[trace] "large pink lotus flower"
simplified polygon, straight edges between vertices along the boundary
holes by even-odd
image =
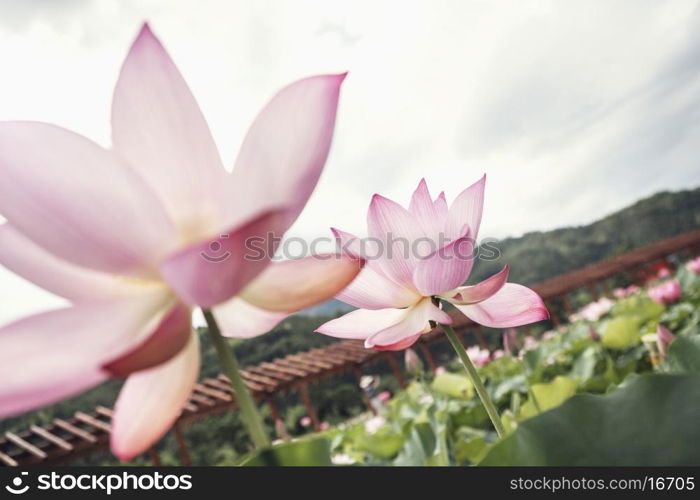
[[[675,280],[670,280],[649,289],[648,292],[649,297],[656,302],[665,305],[670,304],[678,300],[682,294],[682,289],[679,281],[674,279]]]
[[[0,329],[0,417],[18,414],[68,397],[112,377],[128,377],[115,406],[111,444],[115,455],[127,460],[147,449],[165,433],[179,414],[195,383],[199,369],[198,339],[191,329],[191,307],[213,308],[225,331],[236,334],[242,323],[248,335],[265,332],[271,316],[322,302],[346,286],[359,271],[357,258],[308,259],[270,264],[271,254],[257,260],[247,260],[244,242],[249,238],[281,236],[301,212],[321,173],[331,142],[342,75],[317,76],[298,81],[279,92],[258,115],[245,138],[232,173],[225,171],[203,115],[179,71],[148,27],[144,26],[127,55],[114,94],[112,110],[112,149],[105,149],[86,138],[50,124],[26,122],[0,122],[0,212],[8,221],[0,229],[0,263],[30,281],[72,302],[72,306],[22,319]]]
[[[421,180],[413,195],[408,209],[379,195],[374,195],[369,208],[368,221],[369,243],[374,242],[373,248],[365,248],[364,242],[349,233],[333,229],[342,248],[353,254],[367,256],[367,263],[355,281],[336,297],[360,309],[324,324],[317,331],[327,335],[341,338],[364,339],[366,348],[398,350],[407,348],[431,328],[431,322],[451,324],[453,319],[435,303],[436,298],[448,301],[473,321],[489,327],[502,328],[518,326],[549,318],[545,304],[535,292],[521,285],[506,283],[509,270],[508,266],[495,275],[475,285],[462,286],[467,279],[474,263],[472,252],[478,233],[482,214],[485,176],[461,193],[448,208],[444,193],[432,200],[425,180]],[[382,242],[386,246],[378,251],[376,242]]]

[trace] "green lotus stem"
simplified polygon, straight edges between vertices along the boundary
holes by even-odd
[[[229,378],[234,390],[236,402],[240,408],[242,419],[256,448],[268,447],[270,443],[261,417],[240,373],[240,367],[234,353],[221,333],[220,329],[211,311],[207,309],[202,309],[207,325],[210,338],[216,349],[220,363],[225,375]]]
[[[503,437],[506,433],[499,414],[484,385],[475,367],[458,338],[453,328],[448,325],[441,325],[442,328],[450,343],[456,352],[485,408],[490,419],[499,437]]]

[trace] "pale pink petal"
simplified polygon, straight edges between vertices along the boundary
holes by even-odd
[[[234,217],[239,213],[250,214],[250,210],[262,210],[282,206],[288,208],[283,231],[292,224],[304,207],[318,180],[329,152],[334,128],[340,88],[346,74],[315,76],[298,81],[284,88],[276,94],[255,119],[243,143],[234,167],[231,183],[233,193],[229,204]]]
[[[187,345],[192,330],[191,311],[185,304],[178,303],[164,316],[154,330],[142,343],[115,359],[103,364],[103,369],[115,377],[125,377],[134,372],[151,368],[167,361],[176,355]]]
[[[356,307],[368,309],[400,308],[408,306],[418,301],[421,297],[414,288],[399,284],[383,272],[378,264],[378,260],[384,251],[379,248],[374,239],[369,238],[361,239],[347,232],[332,228],[338,245],[338,250],[354,256],[361,256],[366,259],[366,263],[362,270],[352,283],[337,295],[336,298]]]
[[[285,219],[284,212],[274,211],[264,213],[211,241],[205,241],[191,246],[178,252],[164,260],[160,268],[162,275],[183,301],[189,304],[208,308],[221,303],[233,297],[267,266],[276,249],[273,238],[282,234],[280,228]]]
[[[285,312],[302,310],[328,300],[346,287],[357,275],[365,262],[360,259],[346,255],[324,254],[311,256],[305,258],[272,263],[242,290],[240,297],[255,306],[271,311]]]
[[[430,256],[418,261],[413,272],[413,282],[418,291],[425,296],[437,295],[453,289],[461,285],[467,280],[474,263],[474,242],[468,234],[450,243]]]
[[[250,338],[258,336],[268,332],[274,328],[278,323],[291,314],[291,312],[280,312],[268,311],[252,305],[237,296],[212,309],[213,313],[219,325],[223,335],[234,338]]]
[[[446,231],[449,238],[454,239],[459,237],[463,234],[463,230],[465,226],[469,227],[471,237],[476,241],[478,236],[482,216],[486,175],[484,175],[481,179],[461,192],[454,201],[450,207],[447,222],[447,227]]]
[[[403,308],[416,303],[423,297],[413,289],[400,285],[385,276],[380,270],[373,267],[371,263],[363,268],[355,279],[349,286],[336,295],[337,299],[359,308],[368,309]]]
[[[407,337],[400,341],[393,344],[383,345],[380,346],[376,345],[373,348],[380,351],[397,351],[404,350],[412,346],[420,338],[422,334],[418,334],[411,337]]]
[[[1,224],[0,229],[0,264],[27,280],[50,292],[65,298],[73,302],[81,302],[101,300],[106,298],[123,296],[128,294],[138,287],[138,280],[126,280],[115,275],[92,270],[75,265],[59,258],[50,253],[27,238],[9,224]]]
[[[452,318],[446,313],[432,303],[431,299],[427,298],[416,305],[402,311],[404,312],[402,319],[398,322],[388,327],[373,334],[365,340],[365,347],[370,348],[395,345],[400,343],[419,334],[428,332],[431,328],[430,321],[442,324],[452,324]]]
[[[522,285],[506,283],[498,292],[489,298],[476,304],[455,306],[469,318],[475,322],[488,327],[499,328],[515,327],[540,321],[549,318],[549,314],[542,300],[536,292]]]
[[[425,179],[421,179],[420,183],[412,196],[409,207],[409,211],[415,216],[415,220],[419,225],[425,235],[434,241],[439,244],[439,233],[445,229],[439,224],[438,213],[430,195]]]
[[[139,273],[173,248],[176,243],[174,227],[156,196],[139,176],[119,160],[115,154],[104,149],[84,137],[52,125],[32,122],[1,122],[0,127],[0,212],[13,227],[57,257],[81,266],[103,271],[125,273]]]
[[[115,404],[110,444],[112,452],[122,460],[128,461],[149,449],[168,431],[180,414],[191,393],[198,376],[200,365],[199,343],[198,336],[193,332],[186,347],[176,356],[169,361],[153,368],[130,375],[123,387]]]
[[[359,309],[346,314],[336,319],[326,322],[315,331],[329,336],[348,339],[365,339],[375,333],[398,323],[407,315],[407,309],[401,309],[389,308],[387,309],[371,310]]]
[[[370,264],[381,256],[381,250],[374,239],[368,238],[362,239],[350,233],[334,228],[330,228],[336,239],[338,252],[360,258],[364,258],[370,261]]]
[[[439,194],[439,195],[434,202],[435,211],[437,215],[437,223],[440,228],[444,232],[446,224],[449,211],[444,191]]]
[[[179,71],[159,41],[150,30],[148,25],[144,25],[124,61],[114,93],[112,105],[112,137],[114,149],[148,182],[180,229],[205,231],[213,225],[216,230],[226,227],[223,211],[225,190],[229,177],[224,168],[207,124],[195,99]]]
[[[499,291],[506,283],[509,272],[509,267],[507,264],[503,269],[494,275],[474,285],[462,287],[456,289],[447,294],[441,296],[454,304],[461,305],[466,305],[480,302],[489,298]]]
[[[165,290],[136,296],[132,298],[80,305],[48,312],[25,318],[5,326],[0,331],[0,418],[28,411],[57,401],[80,392],[104,380],[108,374],[99,368],[107,361],[120,355],[140,343],[160,314],[170,306],[172,300]]]
[[[415,220],[415,216],[398,204],[386,198],[375,194],[372,199],[368,214],[368,230],[370,237],[374,238],[379,242],[382,249],[381,256],[376,261],[376,265],[389,277],[401,285],[412,286],[412,276],[413,268],[421,255],[428,255],[437,250],[437,246],[432,242],[433,248],[430,248],[431,243]]]

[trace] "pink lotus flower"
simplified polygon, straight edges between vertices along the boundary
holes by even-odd
[[[0,212],[8,221],[0,229],[0,263],[30,281],[71,301],[72,306],[26,318],[0,328],[0,419],[58,401],[114,377],[128,377],[115,405],[111,443],[114,454],[127,460],[148,449],[169,429],[191,392],[199,372],[198,338],[191,329],[191,307],[213,307],[226,332],[246,336],[264,332],[280,314],[321,302],[347,285],[358,271],[357,259],[348,257],[324,260],[312,258],[269,265],[270,255],[257,260],[247,260],[243,243],[251,237],[281,236],[301,212],[322,170],[330,145],[342,75],[317,76],[296,82],[280,91],[260,113],[247,134],[232,173],[225,171],[207,125],[182,76],[148,26],[144,26],[131,48],[121,70],[112,103],[112,149],[105,149],[86,138],[53,125],[30,122],[0,122]]]
[[[485,176],[458,195],[449,209],[443,192],[433,201],[425,181],[421,180],[412,198],[408,209],[379,195],[373,195],[368,214],[368,231],[372,241],[388,242],[382,252],[363,249],[362,241],[350,234],[334,229],[334,234],[343,248],[359,256],[367,256],[368,262],[355,281],[336,297],[360,309],[324,324],[317,331],[324,334],[341,338],[364,339],[366,348],[394,350],[405,349],[417,341],[420,335],[431,330],[431,322],[451,324],[453,319],[433,302],[434,298],[449,301],[474,322],[490,327],[505,328],[540,321],[549,317],[543,301],[535,292],[521,285],[506,282],[509,270],[508,266],[495,275],[475,285],[462,286],[469,276],[474,262],[473,251],[482,216]],[[424,252],[427,246],[433,252]]]
[[[331,426],[329,422],[325,421],[320,424],[319,429],[321,431],[325,431],[329,430]]]
[[[651,299],[658,303],[665,305],[675,302],[681,297],[682,293],[680,282],[676,279],[667,281],[648,290],[648,294]]]
[[[686,268],[692,272],[696,274],[700,274],[700,256],[693,259],[686,263]]]
[[[312,422],[311,418],[309,416],[305,416],[301,418],[299,422],[302,427],[307,427],[311,426]]]

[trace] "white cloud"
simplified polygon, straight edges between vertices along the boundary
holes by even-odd
[[[77,1],[55,2],[0,2],[0,58],[3,62],[3,77],[0,81],[0,119],[34,119],[59,123],[108,145],[109,104],[119,65],[142,20],[147,19],[169,50],[199,99],[227,164],[231,165],[247,125],[273,91],[294,79],[314,73],[351,70],[343,91],[335,144],[321,182],[293,232],[305,236],[326,235],[329,225],[363,233],[369,197],[376,191],[403,202],[423,175],[435,192],[443,189],[452,197],[486,171],[489,177],[482,235],[501,236],[591,221],[661,189],[677,189],[700,184],[697,151],[700,135],[700,12],[695,1],[559,2],[374,1],[340,2],[326,0],[302,1]],[[55,303],[42,292],[4,271],[0,273],[0,322]]]

